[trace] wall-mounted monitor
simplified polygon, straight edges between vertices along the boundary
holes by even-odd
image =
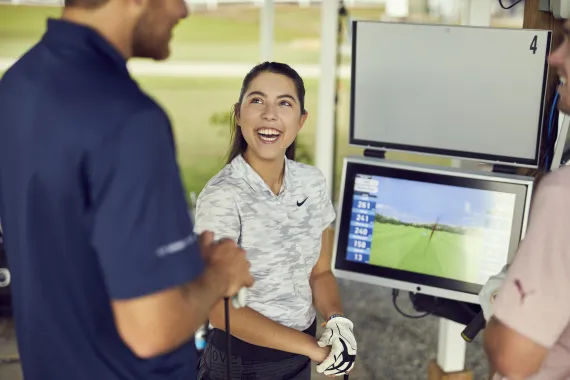
[[[362,20],[353,22],[352,45],[350,128],[349,141],[351,145],[382,150],[408,151],[523,167],[538,167],[539,148],[542,125],[551,33],[543,30],[515,29],[382,22]]]
[[[468,172],[457,169],[397,162],[381,159],[349,157],[344,162],[334,250],[333,269],[337,277],[467,302],[478,303],[477,295],[489,277],[499,272],[506,263],[510,263],[525,232],[533,184],[533,178],[499,173]]]

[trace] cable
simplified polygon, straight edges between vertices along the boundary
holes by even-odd
[[[556,112],[556,108],[559,95],[558,91],[557,91],[553,100],[551,107],[548,126],[547,133],[547,143],[546,150],[545,165],[545,169],[547,172],[550,171],[550,153],[552,142],[552,137],[551,137],[553,126],[554,117]]]
[[[499,4],[503,9],[507,10],[512,8],[523,1],[524,0],[518,0],[517,2],[513,3],[509,6],[505,6],[503,3],[503,0],[498,0]]]
[[[397,289],[393,289],[392,292],[392,298],[393,304],[396,310],[402,315],[407,318],[416,319],[424,318],[432,313],[428,312],[418,315],[410,315],[402,311],[397,304],[397,298],[399,294],[399,290]]]
[[[231,340],[230,329],[229,306],[229,298],[225,297],[224,300],[225,323],[226,335],[226,353],[227,375],[227,380],[231,380]]]

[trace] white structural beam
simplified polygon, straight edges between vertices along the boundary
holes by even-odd
[[[315,145],[315,164],[323,173],[327,182],[328,195],[332,197],[334,166],[335,159],[334,154],[334,135],[336,132],[334,127],[335,117],[336,76],[337,72],[336,58],[337,50],[337,32],[339,0],[326,0],[321,3],[321,47],[320,62],[321,74],[319,82],[316,132]]]
[[[273,60],[274,36],[274,26],[275,4],[275,0],[264,0],[260,10],[260,62],[271,61]]]
[[[439,329],[438,348],[437,363],[444,372],[452,372],[463,371],[465,367],[466,342],[461,338],[461,331],[465,326],[440,317]],[[461,24],[464,25],[486,27],[490,26],[491,20],[491,0],[462,0],[461,19]],[[474,167],[472,163],[455,159],[451,161],[454,167]]]
[[[440,318],[439,324],[438,347],[437,363],[442,370],[447,373],[463,371],[465,366],[466,342],[461,337],[461,333],[465,326],[443,318]]]
[[[490,26],[491,20],[491,10],[492,4],[491,0],[462,0],[461,23],[462,25],[479,26],[487,27]]]
[[[386,0],[385,5],[385,14],[390,18],[404,18],[409,16],[409,0]]]

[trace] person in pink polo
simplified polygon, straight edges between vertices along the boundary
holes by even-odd
[[[493,380],[507,379],[512,380],[526,379],[531,380],[570,380],[570,167],[565,166],[544,177],[537,188],[532,203],[527,231],[514,260],[507,270],[490,279],[480,293],[480,299],[487,323],[484,333],[484,347],[494,373]],[[564,31],[564,42],[549,56],[549,62],[556,70],[561,79],[558,108],[562,112],[570,114],[570,90],[566,84],[566,78],[570,70],[570,22],[566,21]]]

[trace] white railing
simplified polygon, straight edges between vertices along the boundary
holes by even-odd
[[[239,4],[259,6],[263,5],[264,0],[187,0],[186,3],[191,7],[201,7],[209,9],[215,9],[220,5],[224,5]],[[10,4],[17,5],[21,4],[28,5],[46,5],[57,6],[63,4],[64,0],[0,0],[0,4]],[[284,4],[296,4],[302,7],[306,7],[322,3],[323,0],[272,0],[277,4],[281,3]],[[384,4],[387,0],[345,0],[345,4],[349,6],[371,4]]]

